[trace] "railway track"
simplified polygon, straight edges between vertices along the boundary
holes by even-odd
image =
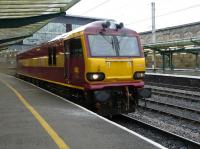
[[[150,110],[155,111],[166,114],[171,115],[177,117],[181,119],[185,119],[191,121],[195,123],[199,123],[200,125],[200,111],[198,110],[192,109],[187,107],[183,107],[171,104],[155,101],[151,99],[147,99],[145,100],[140,100],[139,102],[139,106],[140,108],[144,108]]]
[[[199,149],[200,147],[200,143],[194,141],[181,136],[176,134],[160,128],[147,123],[132,117],[124,114],[113,118],[113,121],[122,125],[127,128],[132,130],[157,142],[170,149],[172,148],[176,148],[193,149]]]
[[[152,91],[153,94],[156,95],[170,97],[174,98],[179,99],[196,102],[200,102],[200,92],[189,91],[177,89],[169,88],[162,87],[152,86],[148,86],[147,84],[147,87],[151,87]]]
[[[152,91],[154,95],[166,96],[169,97],[175,97],[180,99],[193,101],[196,102],[200,102],[200,95],[190,94],[186,93],[182,93],[171,91],[167,91],[167,94],[166,91],[161,90],[157,89],[153,89],[153,91]]]
[[[151,86],[163,87],[177,89],[185,90],[190,91],[195,91],[200,92],[200,88],[198,87],[184,86],[177,85],[173,84],[159,83],[152,82],[146,81],[146,85]]]
[[[152,98],[146,99],[145,100],[143,99],[139,100],[139,107],[158,112],[170,115],[172,115],[179,118],[188,120],[200,124],[200,111],[199,106],[200,108],[200,92],[188,91],[178,89],[166,88],[165,87],[149,86],[147,84],[147,87],[151,87],[152,91]]]

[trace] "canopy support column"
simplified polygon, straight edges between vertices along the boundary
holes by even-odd
[[[198,59],[199,53],[195,53],[195,69],[198,69],[199,68]]]
[[[170,60],[170,69],[173,70],[174,69],[173,66],[173,53],[171,51],[169,56]]]
[[[165,53],[163,52],[161,53],[162,57],[162,61],[163,67],[163,73],[165,70]]]

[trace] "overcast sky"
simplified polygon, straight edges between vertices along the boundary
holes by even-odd
[[[151,30],[151,2],[155,2],[156,8],[156,29],[161,28],[196,22],[200,21],[200,0],[82,0],[66,12],[67,14],[88,16],[92,17],[107,18],[116,20],[125,24],[125,26],[133,29],[139,32]]]

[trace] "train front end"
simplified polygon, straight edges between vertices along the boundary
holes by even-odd
[[[143,90],[144,84],[143,80],[145,71],[145,61],[139,38],[138,34],[135,31],[124,28],[122,24],[118,24],[111,22],[100,22],[96,26],[85,31],[85,35],[86,47],[87,51],[85,59],[85,79],[87,83],[85,84],[87,100],[95,105],[97,112],[103,115],[113,115],[121,113],[134,112],[136,108],[139,98],[150,96],[149,92]],[[142,91],[144,95],[141,94]]]

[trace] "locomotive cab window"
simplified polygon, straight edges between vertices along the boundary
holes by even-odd
[[[75,38],[77,39],[71,39],[68,41],[69,45],[70,56],[73,56],[71,57],[76,56],[82,56],[83,54],[83,50],[81,40],[80,38]]]
[[[56,65],[56,47],[49,47],[48,50],[48,65],[52,66],[50,65]]]
[[[138,45],[138,41],[136,37],[132,36],[124,36],[106,35],[89,35],[88,38],[89,42],[90,52],[91,56],[104,57],[106,56],[111,57],[137,57],[141,56],[140,49]]]

